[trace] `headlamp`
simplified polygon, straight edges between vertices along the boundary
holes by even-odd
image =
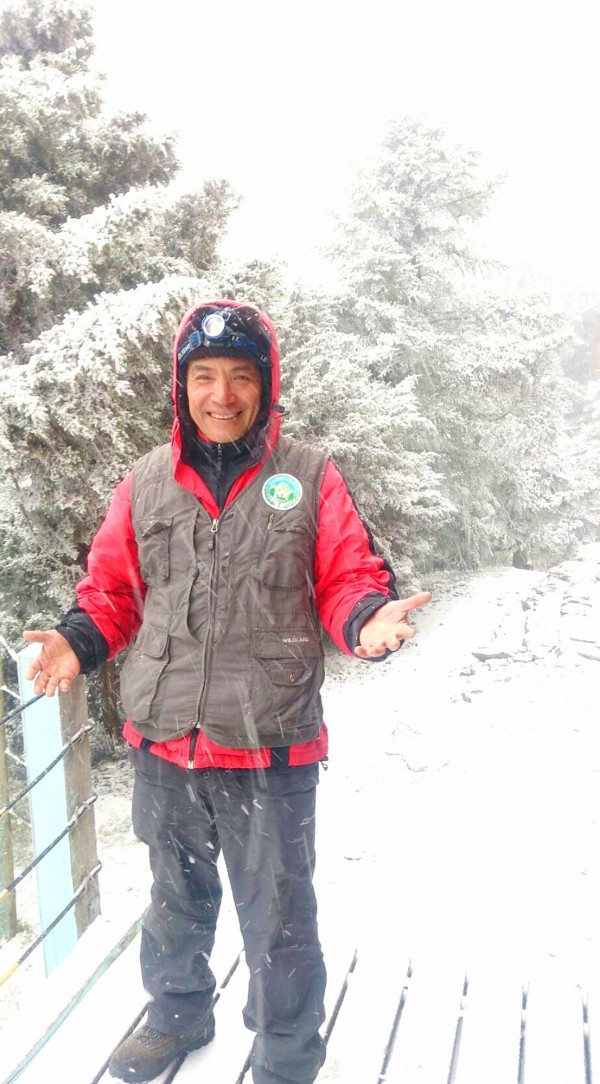
[[[224,355],[233,350],[251,358],[260,366],[270,367],[270,358],[268,347],[262,345],[241,331],[229,326],[229,322],[232,317],[235,326],[237,310],[225,309],[209,313],[201,319],[200,326],[195,328],[180,345],[177,356],[179,366],[195,351],[204,348],[223,348]],[[242,318],[238,317],[236,322],[241,323]]]
[[[223,335],[226,324],[222,314],[218,313],[211,313],[202,319],[201,328],[207,338],[211,339],[215,339]]]

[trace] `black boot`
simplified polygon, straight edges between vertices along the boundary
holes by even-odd
[[[213,1013],[195,1029],[184,1035],[173,1035],[165,1034],[146,1024],[141,1027],[126,1039],[112,1054],[109,1064],[109,1071],[112,1077],[136,1083],[149,1081],[160,1075],[177,1056],[207,1045],[213,1039],[215,1030]]]

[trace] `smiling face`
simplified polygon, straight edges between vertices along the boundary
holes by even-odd
[[[257,365],[248,358],[218,357],[193,358],[188,367],[186,387],[191,418],[205,437],[214,443],[226,443],[238,440],[248,431],[258,416],[260,405],[262,385]]]

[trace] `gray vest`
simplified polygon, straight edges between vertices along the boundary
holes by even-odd
[[[313,563],[318,521],[319,493],[326,462],[324,454],[283,437],[258,474],[214,521],[196,497],[173,480],[170,444],[158,447],[133,467],[132,516],[142,575],[148,587],[142,624],[120,676],[123,705],[137,731],[152,741],[168,741],[199,727],[216,744],[236,748],[287,746],[316,738],[322,722],[320,690],[324,675],[321,629],[313,598]],[[278,474],[294,476],[291,484],[273,479]]]

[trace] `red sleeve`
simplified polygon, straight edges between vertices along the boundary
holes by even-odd
[[[131,473],[116,487],[105,518],[94,539],[89,553],[87,575],[77,584],[77,600],[80,607],[87,612],[108,643],[110,659],[128,645],[141,625],[144,601],[147,589],[140,572],[137,545],[131,517]]]
[[[383,557],[376,552],[373,540],[361,518],[348,487],[338,470],[330,461],[326,468],[321,488],[319,518],[314,567],[316,603],[321,621],[338,647],[347,654],[353,654],[343,633],[354,611],[364,599],[378,595],[383,601],[397,597],[393,572]]]

